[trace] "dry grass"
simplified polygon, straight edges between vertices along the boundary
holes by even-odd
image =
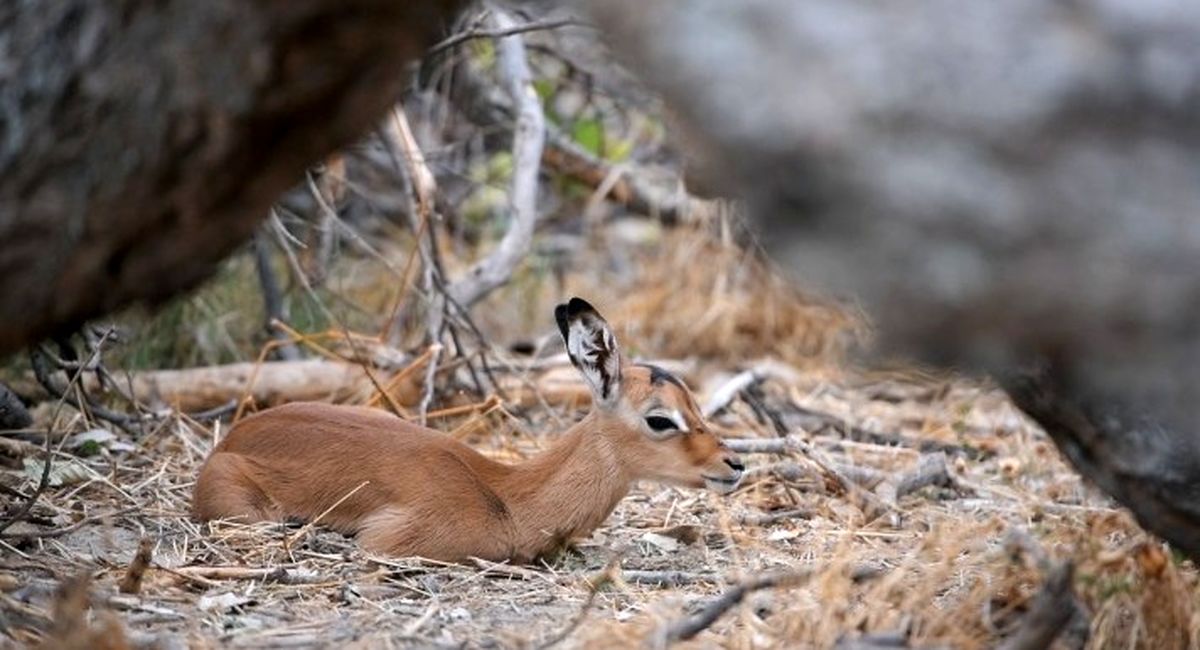
[[[369,556],[346,538],[318,527],[198,525],[186,514],[197,467],[226,427],[205,428],[180,417],[168,418],[142,438],[82,459],[62,451],[55,462],[85,467],[46,494],[31,519],[0,536],[0,627],[7,645],[33,644],[53,633],[57,586],[84,571],[94,575],[90,624],[102,630],[114,611],[132,644],[205,647],[397,647],[464,646],[536,647],[569,629],[564,648],[654,644],[667,628],[735,582],[770,571],[812,571],[811,579],[799,586],[753,593],[685,647],[826,647],[864,633],[906,631],[913,647],[992,648],[1016,627],[1042,581],[1042,570],[1007,551],[1004,539],[1015,531],[1028,535],[1051,557],[1076,563],[1075,591],[1091,613],[1089,647],[1188,648],[1200,641],[1197,573],[1071,472],[1046,436],[1017,412],[1002,394],[978,382],[907,374],[880,376],[845,371],[837,363],[845,342],[861,331],[855,318],[789,288],[758,261],[694,232],[665,233],[666,246],[621,251],[633,276],[568,274],[561,288],[541,276],[517,278],[527,297],[484,316],[499,342],[550,334],[550,323],[497,330],[508,316],[524,309],[542,313],[564,289],[594,297],[633,353],[694,361],[687,380],[708,392],[751,360],[765,357],[789,368],[743,394],[715,418],[720,427],[738,437],[776,439],[781,428],[811,445],[825,462],[892,479],[916,466],[922,440],[951,447],[952,487],[928,487],[902,498],[881,517],[869,521],[858,498],[801,453],[749,455],[753,478],[731,498],[655,485],[640,485],[597,532],[571,552],[535,566],[441,565],[418,560]],[[497,459],[513,460],[543,449],[579,411],[557,406],[442,420],[437,424]],[[154,540],[153,564],[136,596],[117,592],[142,538]],[[845,426],[813,426],[813,411],[861,430],[901,436],[909,447],[852,440]],[[5,486],[28,492],[29,476],[16,468],[0,474]],[[54,430],[78,432],[98,426],[71,412]],[[802,512],[761,526],[740,522],[787,510]],[[621,568],[596,588],[589,580],[603,573],[615,555]],[[11,444],[4,453],[37,457],[29,445]],[[590,254],[608,261],[592,268],[614,268],[601,243]],[[50,409],[41,410],[38,425],[47,427]],[[873,575],[855,581],[865,566]]]
[[[699,357],[733,364],[768,356],[805,369],[837,367],[844,358],[847,348],[865,340],[865,325],[859,316],[829,301],[802,292],[778,274],[760,256],[691,229],[678,229],[666,232],[661,245],[636,251],[630,264],[640,270],[636,279],[618,288],[608,317],[615,323],[621,323],[628,339],[650,347],[658,355],[672,358]],[[602,282],[581,282],[580,293],[604,295]]]

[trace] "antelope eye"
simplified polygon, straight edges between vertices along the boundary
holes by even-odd
[[[676,430],[678,428],[675,422],[669,418],[661,416],[652,416],[654,415],[645,417],[646,424],[654,431],[661,432]]]

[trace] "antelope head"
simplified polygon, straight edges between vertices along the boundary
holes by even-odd
[[[557,306],[555,316],[571,361],[592,391],[593,410],[589,417],[595,435],[604,437],[622,465],[634,480],[645,479],[690,487],[704,487],[722,494],[731,493],[739,484],[744,472],[744,465],[709,428],[692,393],[678,377],[654,365],[628,363],[622,356],[611,328],[590,303],[573,297],[569,302]]]

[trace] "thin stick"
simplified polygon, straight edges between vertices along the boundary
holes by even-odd
[[[478,411],[487,411],[494,408],[500,404],[499,396],[492,395],[486,400],[481,402],[429,412],[426,416],[429,419],[447,418],[467,414],[474,413]]]
[[[733,586],[711,601],[698,613],[671,624],[663,631],[661,639],[666,643],[689,640],[712,625],[719,617],[742,601],[747,594],[763,589],[779,587],[792,587],[800,585],[808,581],[812,575],[811,571],[804,570],[795,572],[767,574]]]
[[[284,547],[286,551],[300,538],[319,522],[330,512],[356,493],[365,486],[369,484],[370,480],[364,480],[353,489],[343,496],[313,519],[305,524],[299,531],[284,541]]]
[[[404,379],[415,372],[428,362],[437,349],[442,348],[441,344],[435,342],[430,345],[414,360],[390,378],[384,388],[385,391],[390,392]],[[382,393],[376,393],[367,403],[368,406],[374,406],[378,404],[383,397]]]
[[[154,540],[149,537],[144,537],[140,542],[138,548],[119,585],[119,592],[129,594],[138,594],[141,590],[145,572],[152,562],[153,550],[155,545]]]
[[[537,650],[545,650],[559,644],[570,636],[583,622],[592,608],[599,592],[604,586],[612,582],[620,562],[620,554],[614,554],[600,574],[586,581],[589,591],[588,595],[578,614],[574,618],[566,627],[537,646]]]
[[[534,22],[489,30],[476,28],[455,34],[436,44],[427,51],[425,57],[432,57],[470,40],[482,38],[500,38],[537,31],[551,30],[566,27],[594,28],[592,26],[577,19],[571,18]]]
[[[348,343],[358,358],[356,361],[377,391],[384,392],[384,398],[390,409],[399,417],[405,417],[405,411],[385,391],[366,360],[366,355],[362,354],[358,344],[352,336],[344,321],[325,305],[306,278],[295,255],[281,235],[279,240],[289,263],[295,275],[310,298],[320,309],[330,321],[337,324],[344,336],[344,340]],[[272,210],[272,224],[277,232],[284,229],[277,216]]]
[[[142,509],[139,507],[128,507],[119,511],[86,517],[72,524],[59,528],[29,533],[1,533],[0,537],[7,541],[26,541],[38,539],[46,539],[64,536],[74,532],[85,526],[101,521],[107,521]]]
[[[45,461],[38,485],[25,501],[20,508],[0,524],[0,534],[13,524],[25,517],[49,485],[53,454],[52,443],[54,428],[71,388],[78,384],[87,364],[83,364],[75,371],[66,388],[60,396],[50,422],[50,426],[45,435]],[[93,357],[98,358],[99,348],[112,332],[110,328],[101,338],[96,352],[93,352]],[[36,350],[31,352],[31,356],[37,354]]]

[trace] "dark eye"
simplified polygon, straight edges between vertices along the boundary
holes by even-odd
[[[672,419],[661,416],[649,416],[645,418],[647,424],[653,431],[660,432],[669,431],[677,429],[677,425]]]

